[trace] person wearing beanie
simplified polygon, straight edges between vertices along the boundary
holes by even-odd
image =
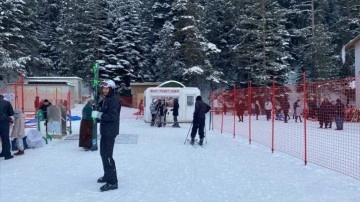
[[[100,120],[100,132],[101,136],[100,143],[100,155],[102,160],[104,175],[97,180],[98,183],[107,183],[100,187],[100,191],[106,191],[113,190],[118,188],[118,182],[115,162],[113,158],[113,151],[116,137],[119,133],[120,119],[120,104],[118,99],[115,93],[115,88],[116,86],[113,80],[108,80],[100,83],[101,89],[104,96],[102,102],[100,111],[92,111],[92,117]]]
[[[210,111],[211,107],[207,104],[202,101],[202,97],[200,95],[196,97],[195,108],[193,116],[193,124],[191,134],[191,139],[190,143],[194,145],[196,133],[198,132],[200,138],[199,145],[203,145],[204,136],[205,120],[205,114]]]
[[[42,104],[39,109],[41,109],[43,113],[43,118],[45,121],[45,127],[47,124],[47,108],[51,105],[52,105],[51,101],[50,103],[48,99],[44,99],[43,103]]]
[[[4,101],[4,96],[1,95],[0,98],[0,133],[2,148],[2,150],[0,154],[0,157],[5,157],[5,160],[12,159],[13,157],[10,150],[11,149],[10,142],[9,133],[10,127],[9,122],[9,118],[14,115],[14,111],[12,106],[10,102],[5,100]]]
[[[25,115],[23,114],[21,109],[15,109],[14,112],[14,116],[13,114],[14,120],[13,129],[11,133],[11,137],[16,139],[16,143],[18,150],[14,155],[23,155],[25,147],[24,149],[23,139],[25,136]]]

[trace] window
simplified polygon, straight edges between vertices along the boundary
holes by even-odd
[[[187,96],[187,106],[193,106],[194,104],[194,96]]]

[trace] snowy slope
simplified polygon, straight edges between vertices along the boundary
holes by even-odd
[[[160,128],[151,127],[141,119],[136,120],[132,113],[136,110],[123,107],[121,116],[120,133],[114,151],[114,157],[116,162],[119,182],[119,189],[107,192],[100,192],[98,188],[102,185],[95,182],[103,174],[99,151],[85,151],[78,147],[78,141],[73,138],[66,140],[54,140],[42,148],[25,150],[25,155],[6,161],[0,158],[0,202],[23,201],[96,201],[151,202],[184,201],[188,202],[205,201],[278,201],[331,201],[360,201],[360,181],[344,175],[311,164],[306,166],[296,158],[280,153],[273,154],[264,146],[253,144],[249,145],[247,140],[239,138],[233,139],[231,134],[220,134],[215,131],[206,131],[208,143],[205,148],[195,148],[189,145],[184,145],[185,138],[189,130],[190,124],[181,124],[182,128],[174,128],[170,127]],[[73,121],[73,134],[78,134],[80,121]],[[82,104],[72,110],[72,115],[81,115]]]

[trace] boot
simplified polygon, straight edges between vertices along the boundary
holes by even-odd
[[[204,138],[200,139],[199,144],[201,147],[203,144],[203,139]]]
[[[104,177],[100,177],[97,181],[99,183],[106,183],[106,181]]]
[[[193,139],[192,137],[190,143],[192,145],[194,145],[195,141],[194,137]]]
[[[100,191],[107,191],[111,190],[118,189],[118,184],[117,183],[113,184],[107,183],[106,184],[100,187]]]
[[[17,156],[20,155],[24,155],[24,150],[19,150],[19,151],[15,153],[13,154]]]
[[[7,157],[5,157],[5,160],[8,160],[13,158],[13,156],[11,155]]]

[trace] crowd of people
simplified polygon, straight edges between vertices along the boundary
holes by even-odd
[[[237,117],[239,122],[243,122],[244,118],[244,114],[246,110],[249,110],[247,114],[255,116],[258,121],[258,117],[261,111],[266,115],[266,120],[270,121],[273,110],[275,114],[274,115],[276,120],[283,120],[285,124],[291,119],[290,114],[292,111],[292,118],[297,122],[303,122],[302,118],[306,115],[306,118],[319,121],[319,128],[332,128],[332,122],[335,121],[336,126],[336,130],[343,130],[343,125],[345,121],[350,121],[352,112],[351,108],[347,107],[342,103],[341,99],[336,99],[335,101],[331,101],[327,98],[321,98],[318,106],[316,101],[313,97],[308,100],[307,106],[304,110],[304,105],[301,101],[301,99],[296,99],[292,104],[292,108],[287,97],[283,97],[282,99],[275,100],[275,103],[273,104],[270,98],[266,99],[262,108],[260,105],[258,100],[256,100],[251,104],[251,108],[248,107],[246,101],[240,99],[235,102],[235,109]]]

